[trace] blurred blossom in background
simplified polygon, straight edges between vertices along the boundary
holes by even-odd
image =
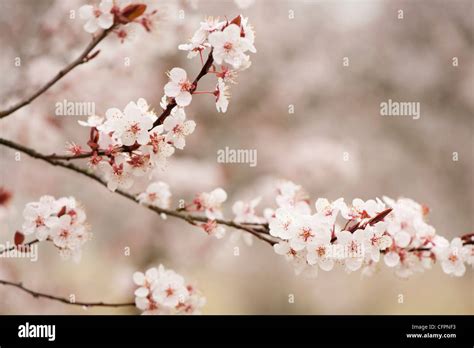
[[[188,117],[196,121],[196,131],[187,138],[187,148],[171,158],[166,172],[154,172],[153,177],[171,185],[173,208],[182,199],[190,202],[196,192],[222,187],[230,194],[225,213],[232,218],[232,201],[264,197],[260,207],[273,205],[274,180],[284,178],[302,185],[312,197],[343,198],[409,197],[430,207],[430,222],[446,238],[473,232],[473,139],[474,85],[472,1],[249,1],[190,0],[153,2],[160,17],[151,35],[138,27],[132,39],[122,43],[112,35],[100,44],[100,56],[73,71],[45,94],[0,123],[1,136],[48,153],[63,153],[66,141],[83,142],[89,130],[77,125],[78,117],[55,116],[55,104],[64,100],[93,102],[98,115],[111,107],[123,108],[129,101],[143,97],[158,110],[168,69],[181,65],[194,77],[201,66],[176,47],[190,38],[202,20],[209,15],[232,18],[241,13],[249,18],[255,29],[257,53],[252,56],[252,67],[239,76],[239,84],[232,87],[232,97],[227,114],[216,113],[213,96],[199,96],[187,110]],[[0,259],[0,278],[23,281],[28,287],[66,297],[73,293],[78,300],[122,301],[133,298],[132,272],[163,263],[197,284],[208,300],[204,314],[474,314],[473,275],[469,270],[463,278],[446,278],[439,267],[401,280],[383,265],[373,277],[362,277],[359,271],[348,275],[342,270],[320,273],[317,280],[294,276],[292,267],[265,244],[256,240],[249,248],[243,240],[227,236],[220,241],[183,222],[168,218],[165,222],[155,214],[116,195],[88,179],[23,156],[16,162],[11,150],[0,147],[0,184],[14,195],[0,212],[0,242],[10,241],[15,230],[21,229],[23,205],[44,195],[74,196],[85,206],[94,239],[85,246],[81,262],[62,261],[52,245],[40,244],[38,263],[20,259]],[[72,20],[69,12],[83,6],[84,1],[20,0],[0,0],[0,77],[0,109],[4,109],[39,87],[80,54],[90,39],[77,15]],[[0,314],[137,313],[135,309],[81,309],[31,297],[9,288],[0,288]],[[217,151],[226,147],[237,149],[256,149],[258,154],[258,165],[217,163]],[[420,118],[380,116],[380,104],[389,100],[420,103]],[[132,189],[141,192],[147,187],[147,179]],[[212,82],[202,79],[202,89],[213,88]],[[21,67],[14,66],[15,57],[21,57]],[[239,256],[234,256],[234,246],[239,246]],[[460,64],[453,67],[454,56]]]

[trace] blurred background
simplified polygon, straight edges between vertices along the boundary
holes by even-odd
[[[339,198],[409,197],[430,207],[429,221],[440,234],[449,238],[473,232],[473,113],[474,109],[473,2],[468,0],[436,1],[220,1],[148,1],[159,12],[155,30],[150,34],[138,27],[133,39],[122,44],[113,35],[101,43],[99,57],[77,68],[36,101],[0,122],[0,136],[48,153],[64,151],[66,140],[85,145],[89,130],[77,125],[77,117],[55,117],[55,103],[65,100],[94,102],[99,115],[112,106],[122,108],[130,101],[143,97],[158,110],[167,78],[165,72],[176,66],[184,67],[192,77],[200,70],[199,58],[188,60],[185,52],[176,50],[178,44],[186,42],[206,16],[235,17],[238,13],[248,16],[256,31],[257,54],[251,56],[252,66],[238,76],[238,84],[231,87],[232,97],[227,114],[217,114],[212,96],[196,96],[186,114],[198,124],[195,132],[187,138],[187,147],[173,156],[165,173],[155,172],[155,179],[170,183],[175,207],[180,199],[191,200],[195,193],[221,186],[230,194],[225,211],[230,218],[232,202],[263,196],[260,208],[273,205],[275,179],[288,179],[302,185],[314,200],[318,197]],[[0,243],[12,240],[13,232],[21,228],[23,206],[45,194],[75,197],[84,205],[94,238],[83,247],[82,262],[62,261],[54,247],[45,242],[39,246],[39,261],[0,258],[0,279],[22,281],[26,287],[67,297],[73,293],[78,300],[126,301],[133,298],[132,272],[162,263],[195,284],[207,297],[206,314],[474,314],[473,273],[470,268],[462,278],[450,278],[436,265],[433,270],[402,280],[383,264],[373,277],[362,277],[360,273],[346,274],[342,269],[320,273],[316,280],[295,276],[291,267],[266,244],[257,240],[249,247],[229,229],[223,241],[208,237],[203,231],[171,218],[164,221],[150,211],[132,203],[84,177],[24,156],[15,162],[13,150],[0,147],[0,184],[14,195],[7,205],[0,207]],[[0,110],[32,93],[82,52],[90,39],[80,18],[71,19],[70,10],[77,10],[86,1],[0,0]],[[36,298],[11,288],[0,287],[0,314],[137,313],[134,309],[82,309]],[[380,103],[388,100],[420,102],[421,118],[380,116]],[[258,165],[216,163],[217,151],[228,146],[234,149],[257,149]],[[214,79],[208,76],[202,80],[202,89],[213,88]],[[143,180],[132,187],[134,194],[142,191],[148,184]],[[15,57],[21,57],[21,66],[15,66]],[[127,246],[132,251],[128,257],[123,251]],[[239,256],[234,256],[234,246],[239,247]]]

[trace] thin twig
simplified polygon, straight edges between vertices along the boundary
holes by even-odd
[[[3,285],[13,287],[21,290],[29,294],[35,298],[43,298],[71,305],[86,307],[126,307],[135,306],[134,302],[115,303],[97,302],[91,302],[71,301],[65,297],[61,297],[49,294],[36,291],[25,287],[21,282],[17,283],[0,279],[0,284]]]
[[[98,51],[94,52],[93,54],[89,55],[94,48],[116,27],[112,26],[111,28],[104,30],[99,34],[93,38],[82,53],[73,61],[68,65],[61,70],[50,80],[44,85],[31,95],[20,101],[9,108],[0,112],[0,118],[3,118],[13,113],[23,107],[29,104],[45,92],[50,88],[63,77],[71,71],[78,66],[87,62],[91,59],[97,56]]]

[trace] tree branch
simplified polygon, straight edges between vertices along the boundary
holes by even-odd
[[[90,178],[106,187],[106,182],[98,176],[70,163],[65,163],[59,160],[51,159],[51,156],[44,155],[34,150],[8,140],[0,138],[0,144],[24,153],[33,158],[42,160],[52,165],[62,167],[74,171]],[[31,295],[36,298],[44,298],[71,305],[91,307],[119,307],[134,306],[135,302],[116,303],[94,302],[72,302],[65,298],[38,292],[32,290],[24,287],[21,283],[16,283],[0,279],[0,284],[17,288]],[[238,224],[232,221],[218,219],[215,221],[219,224],[245,231],[266,242],[272,245],[278,243],[275,239],[269,235],[269,229],[268,224]],[[179,209],[175,210],[165,209],[153,206],[145,205],[145,207],[159,214],[166,214],[185,221],[195,226],[197,221],[204,223],[208,221],[207,217],[189,214]],[[134,195],[121,190],[115,190],[116,193],[132,201],[137,204],[140,204]],[[474,234],[470,233],[461,237],[463,241],[463,245],[470,245],[474,244]],[[414,248],[406,250],[410,252],[430,251],[431,248]],[[4,252],[13,250],[17,247],[13,246],[8,249],[1,250],[0,255]],[[37,239],[24,244],[28,246],[39,242]],[[390,212],[388,210],[379,214],[384,217]],[[383,218],[376,219],[377,217],[369,222],[377,221]]]
[[[2,138],[0,138],[0,144],[24,153],[33,158],[42,160],[54,166],[62,167],[88,177],[106,187],[107,187],[107,183],[103,179],[87,170],[79,167],[71,163],[66,163],[59,160],[51,159],[50,156],[44,155],[32,149],[13,142]],[[278,243],[270,237],[268,230],[264,225],[258,227],[259,228],[242,225],[234,222],[220,219],[216,219],[216,223],[248,232],[252,234],[259,239],[264,241],[272,245]],[[158,214],[166,214],[183,220],[194,225],[198,222],[204,223],[208,221],[208,217],[194,215],[176,210],[166,209],[148,205],[143,205],[148,209],[153,211]],[[135,196],[127,192],[121,190],[117,190],[114,192],[136,203],[141,205]]]
[[[62,155],[52,154],[46,157],[52,160],[65,160],[67,161],[79,159],[84,159],[92,157],[94,154],[100,156],[106,154],[104,150],[100,151],[91,151],[78,155]],[[193,82],[193,86],[189,93],[193,94],[197,88],[198,83],[202,77],[204,77],[208,72],[213,63],[212,49],[211,50],[205,63]],[[163,124],[164,120],[169,116],[171,112],[177,104],[174,99],[159,116],[152,126],[151,130],[159,125]],[[117,152],[128,151],[125,146],[121,146],[123,147],[117,148]]]
[[[135,302],[113,303],[108,303],[100,301],[101,302],[86,302],[76,301],[72,302],[66,298],[40,292],[35,291],[31,289],[24,287],[21,282],[17,283],[0,279],[0,284],[3,285],[13,287],[21,290],[29,294],[35,298],[43,298],[71,305],[87,307],[124,307],[135,306]]]
[[[98,54],[98,50],[89,56],[90,52],[116,27],[114,25],[110,28],[102,31],[99,35],[95,36],[82,53],[72,62],[57,73],[53,78],[31,95],[15,104],[9,108],[0,112],[0,119],[6,117],[21,108],[29,104],[55,84],[59,80],[75,68],[80,65],[87,62]]]

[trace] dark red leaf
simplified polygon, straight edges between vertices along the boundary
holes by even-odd
[[[121,15],[123,17],[128,21],[132,21],[142,15],[146,10],[147,6],[144,4],[132,4],[127,6],[122,10]]]
[[[14,237],[14,242],[15,246],[18,246],[24,243],[25,238],[24,234],[19,231],[16,231]]]
[[[233,19],[230,23],[231,24],[235,24],[240,27],[241,23],[241,16],[239,15]]]

